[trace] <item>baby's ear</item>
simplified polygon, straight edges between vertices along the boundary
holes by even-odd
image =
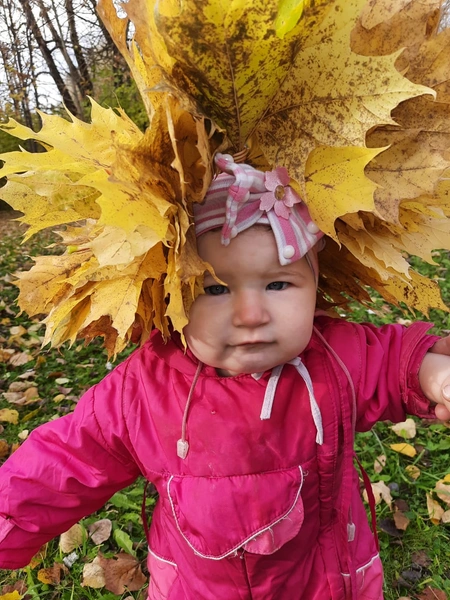
[[[439,340],[430,348],[429,352],[431,352],[437,354],[441,354],[450,356],[450,335],[445,336],[447,337],[442,338]]]

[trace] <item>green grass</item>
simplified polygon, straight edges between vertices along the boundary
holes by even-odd
[[[450,526],[432,524],[427,511],[426,494],[434,488],[436,482],[450,472],[450,430],[438,423],[430,424],[416,419],[418,434],[412,442],[420,451],[414,460],[390,450],[390,444],[401,441],[388,424],[380,423],[370,433],[358,434],[356,442],[357,453],[372,481],[383,481],[390,486],[394,501],[405,501],[408,506],[407,515],[411,522],[405,532],[383,531],[393,518],[392,512],[384,501],[377,506],[380,542],[386,582],[385,599],[392,600],[404,596],[417,597],[427,586],[445,592],[450,598]],[[2,447],[5,457],[19,442],[19,437],[26,430],[30,431],[42,423],[70,412],[83,392],[106,375],[111,367],[99,342],[93,342],[88,347],[79,342],[70,348],[40,350],[43,329],[38,320],[18,313],[15,303],[17,292],[10,274],[31,265],[29,256],[58,250],[45,248],[54,240],[50,234],[42,234],[20,247],[21,233],[18,227],[0,221],[0,348],[11,348],[17,352],[28,351],[31,355],[31,361],[19,367],[12,367],[6,362],[0,362],[0,392],[6,392],[14,381],[30,381],[38,390],[40,399],[26,406],[13,406],[0,395],[0,408],[16,409],[19,415],[18,424],[0,423],[0,462]],[[81,586],[83,567],[101,553],[108,558],[123,550],[135,554],[145,574],[146,544],[140,518],[140,508],[144,483],[141,479],[133,486],[117,494],[97,513],[83,520],[85,530],[95,521],[106,518],[112,521],[113,533],[107,541],[97,547],[87,536],[77,551],[79,558],[56,585],[43,584],[38,578],[39,570],[62,562],[65,556],[59,549],[57,539],[48,544],[45,557],[39,565],[12,572],[0,571],[0,595],[21,581],[26,584],[28,597],[67,600],[111,600],[119,598],[145,598],[145,590],[117,595],[106,590]],[[354,320],[372,322],[378,325],[404,319],[421,318],[388,306],[374,295],[371,309],[354,304],[351,316]],[[450,304],[450,282],[445,277],[450,261],[446,252],[438,256],[439,263],[437,267],[416,263],[422,272],[440,280],[445,301]],[[435,324],[434,332],[445,334],[450,330],[450,315],[432,310],[429,317]],[[386,466],[380,474],[374,472],[374,459],[381,454],[387,455]],[[421,471],[420,477],[414,482],[404,469],[414,463]],[[22,325],[26,331],[15,339],[11,337],[11,328]],[[131,348],[117,358],[117,363],[130,353]],[[151,497],[148,502],[150,512],[155,499]],[[27,373],[33,373],[29,380],[20,378]]]

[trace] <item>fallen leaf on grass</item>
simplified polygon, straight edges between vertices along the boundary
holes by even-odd
[[[409,418],[402,422],[398,423],[390,427],[397,435],[405,439],[411,439],[415,437],[417,432],[416,431],[416,425],[414,419]]]
[[[29,387],[22,392],[16,391],[9,391],[2,394],[5,399],[11,404],[22,406],[34,403],[40,400],[38,390],[36,387]]]
[[[95,589],[99,589],[105,586],[105,575],[104,571],[102,567],[99,563],[98,557],[91,563],[85,564],[83,568],[83,577],[81,583],[81,587],[90,587]]]
[[[407,443],[399,443],[395,444],[390,444],[390,448],[396,452],[408,456],[412,458],[412,457],[416,456],[417,452],[415,448],[411,445]]]
[[[377,457],[374,462],[374,469],[375,473],[379,474],[382,471],[386,464],[387,457],[384,454]]]
[[[445,524],[446,524],[450,523],[450,510],[448,510],[444,512],[441,518],[441,522]]]
[[[83,542],[83,527],[78,523],[73,525],[69,530],[60,535],[59,547],[62,552],[66,554],[70,553],[76,548],[80,546]]]
[[[33,557],[30,562],[28,566],[32,569],[34,569],[41,564],[44,559],[46,558],[47,552],[47,544],[44,544],[39,550]]]
[[[3,458],[4,458],[9,455],[9,444],[5,441],[7,440],[0,439],[0,459]]]
[[[11,336],[14,338],[22,336],[27,333],[27,329],[21,325],[17,325],[19,326],[15,326],[11,327],[9,331]]]
[[[18,376],[18,378],[26,380],[27,379],[32,378],[36,376],[36,372],[32,369],[28,369],[27,371]]]
[[[0,362],[8,362],[11,357],[15,352],[13,349],[10,349],[0,348]]]
[[[65,399],[67,397],[63,394],[58,394],[53,398],[53,402],[58,403]]]
[[[63,564],[55,562],[53,567],[45,568],[39,570],[37,574],[38,580],[45,584],[54,585],[58,585],[61,580],[61,574],[64,574],[68,572],[68,569]]]
[[[22,392],[16,392],[12,391],[14,392],[3,392],[2,395],[5,399],[8,402],[14,404],[20,404],[23,397],[23,396]]]
[[[435,491],[438,497],[444,502],[448,505],[450,505],[450,474],[448,474],[443,479],[438,481],[435,486]]]
[[[422,550],[421,551],[413,552],[411,558],[413,562],[414,563],[426,568],[428,568],[432,563],[433,562],[431,558]]]
[[[18,591],[13,591],[13,592],[0,595],[0,600],[20,600],[22,597],[19,593]]]
[[[417,466],[413,465],[410,465],[406,466],[405,471],[409,477],[410,477],[414,480],[418,479],[421,473],[420,469]]]
[[[8,388],[8,392],[22,392],[34,385],[30,382],[24,381],[13,381]]]
[[[7,422],[16,425],[18,422],[19,414],[17,410],[11,409],[0,409],[0,422]]]
[[[371,483],[372,490],[375,500],[375,504],[378,505],[383,499],[387,503],[390,508],[392,503],[392,498],[390,488],[382,481],[380,481],[375,483]],[[363,496],[367,503],[368,499],[367,491],[364,489]]]
[[[433,499],[430,494],[427,493],[426,498],[427,496],[427,507],[430,519],[432,523],[436,525],[440,523],[441,518],[444,513],[444,511],[438,502]]]
[[[402,533],[396,528],[395,523],[393,519],[389,519],[385,518],[387,519],[380,519],[378,523],[378,526],[380,530],[395,538],[400,538],[402,537]]]
[[[146,576],[142,573],[139,561],[135,558],[125,553],[121,553],[110,559],[99,556],[99,563],[103,568],[105,575],[105,586],[107,590],[117,595],[121,595],[126,591],[138,591],[147,581]]]
[[[33,356],[26,352],[19,352],[21,353],[16,353],[11,356],[8,361],[11,365],[16,367],[21,366],[33,360]]]
[[[393,516],[395,525],[398,530],[405,531],[409,525],[410,521],[410,519],[400,510],[396,510],[396,511]]]
[[[8,600],[8,594],[12,595],[15,593],[19,594],[18,598],[22,598],[25,593],[26,595],[27,589],[27,584],[23,581],[17,581],[12,585],[6,585],[2,586],[1,591],[0,600],[5,598]],[[12,596],[12,599],[16,598],[18,596]],[[10,599],[11,600],[11,596]]]
[[[112,528],[112,524],[111,520],[107,519],[101,519],[90,525],[88,529],[90,536],[95,545],[99,545],[108,540],[111,534]]]
[[[441,590],[436,589],[434,588],[428,587],[423,590],[423,592],[417,596],[418,600],[448,600],[447,594]]]

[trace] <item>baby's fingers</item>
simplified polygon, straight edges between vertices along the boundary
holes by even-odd
[[[440,420],[445,421],[449,421],[450,419],[450,410],[443,404],[439,404],[435,406],[435,411],[436,417]]]

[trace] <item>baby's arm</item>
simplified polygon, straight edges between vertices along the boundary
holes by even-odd
[[[442,420],[450,420],[450,335],[437,341],[427,354],[425,355],[419,371],[419,379],[422,390],[426,397],[437,404],[435,411],[438,418]]]

